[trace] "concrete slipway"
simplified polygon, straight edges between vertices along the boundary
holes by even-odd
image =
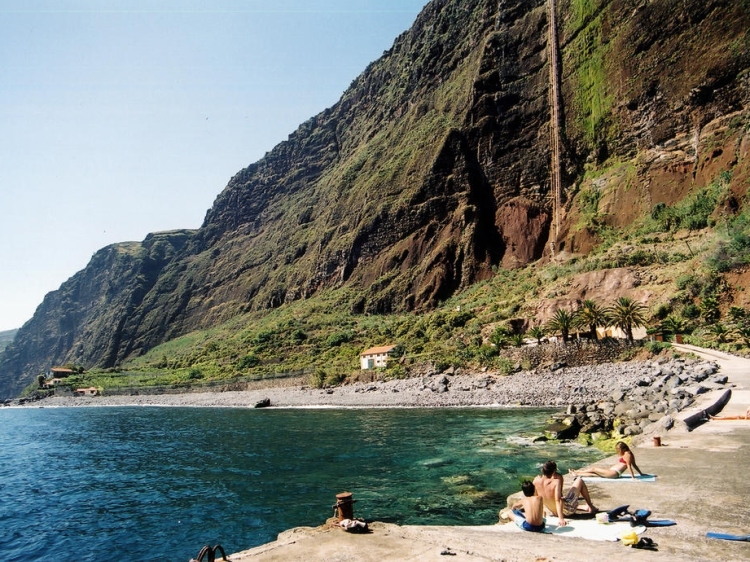
[[[337,527],[299,528],[282,533],[276,541],[229,556],[234,562],[289,561],[363,562],[452,560],[457,561],[564,561],[579,562],[592,560],[673,561],[750,561],[750,543],[706,538],[706,531],[743,535],[750,534],[750,470],[750,421],[700,421],[691,432],[675,429],[663,435],[661,447],[655,447],[650,437],[634,449],[639,465],[646,472],[659,475],[656,482],[635,482],[589,483],[595,506],[604,511],[624,504],[652,510],[652,518],[667,518],[677,521],[676,526],[647,529],[644,535],[657,543],[657,551],[633,549],[618,542],[604,542],[529,533],[498,532],[490,527],[470,527],[404,526],[372,522],[370,534],[350,534]],[[721,414],[744,414],[750,403],[750,361],[714,351],[679,344],[680,351],[690,351],[717,362],[732,386],[732,393]],[[721,393],[703,396],[695,409],[682,415],[682,419],[700,420],[703,409],[713,410],[722,399]],[[611,466],[610,459],[600,464]]]

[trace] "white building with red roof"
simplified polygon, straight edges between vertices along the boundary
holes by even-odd
[[[370,348],[364,351],[360,355],[361,369],[365,370],[377,368],[386,366],[387,360],[391,351],[395,349],[396,345],[387,345],[385,346],[379,346]]]

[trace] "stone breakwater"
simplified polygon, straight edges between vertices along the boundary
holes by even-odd
[[[582,395],[578,401],[571,401],[565,414],[556,416],[558,424],[551,428],[556,438],[572,438],[581,433],[593,434],[614,432],[623,436],[660,435],[674,426],[677,413],[693,405],[697,396],[716,390],[723,390],[727,387],[728,377],[718,373],[718,366],[712,362],[688,359],[674,359],[642,363],[636,371],[640,372],[631,383],[620,388],[615,388],[607,397]]]
[[[725,383],[727,378],[716,374],[717,365],[705,361],[673,359],[660,361],[638,361],[571,367],[561,365],[506,375],[491,372],[471,373],[451,369],[441,372],[427,372],[423,376],[388,381],[360,382],[327,389],[318,389],[303,385],[259,388],[238,391],[122,396],[70,397],[54,397],[30,403],[29,407],[121,406],[250,407],[267,398],[271,407],[464,407],[472,406],[553,407],[562,411],[559,421],[567,427],[573,426],[588,432],[605,431],[614,427],[627,428],[628,434],[633,435],[647,423],[657,423],[665,417],[690,405],[694,396]]]

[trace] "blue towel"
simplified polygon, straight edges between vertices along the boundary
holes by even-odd
[[[630,474],[623,474],[618,478],[607,478],[596,476],[582,476],[583,480],[587,482],[597,482],[595,483],[604,482],[632,481],[643,482],[655,482],[657,477],[654,475],[647,474],[641,475],[636,475],[635,480],[633,480]]]

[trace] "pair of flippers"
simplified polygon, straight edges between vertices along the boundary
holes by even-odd
[[[750,542],[750,534],[746,535],[737,535],[729,534],[714,532],[708,532],[706,536],[709,538],[713,538],[718,539],[734,541],[741,541]]]
[[[617,521],[629,521],[633,527],[641,525],[647,527],[659,527],[676,525],[675,521],[668,519],[649,519],[652,511],[644,509],[638,509],[633,512],[629,511],[629,505],[623,505],[607,512],[608,518],[610,522]]]
[[[639,509],[632,513],[628,511],[629,505],[625,505],[606,512],[610,521],[630,521],[632,526],[643,525],[647,527],[664,526],[669,526],[677,524],[672,520],[662,519],[654,520],[648,519],[651,513],[649,510]],[[750,534],[744,535],[738,535],[715,532],[707,532],[706,537],[710,538],[724,540],[750,542]],[[640,547],[643,548],[650,548],[650,546]]]

